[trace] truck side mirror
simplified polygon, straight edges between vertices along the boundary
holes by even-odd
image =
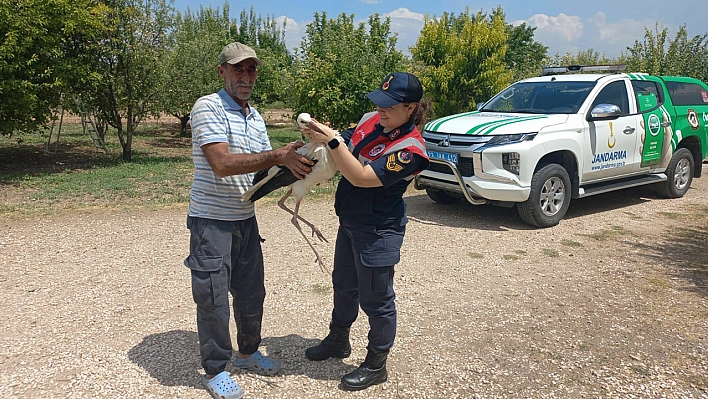
[[[587,118],[588,121],[599,120],[604,120],[615,119],[621,116],[621,111],[619,107],[613,104],[599,104],[591,110],[589,118]]]

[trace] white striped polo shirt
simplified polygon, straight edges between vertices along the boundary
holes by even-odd
[[[192,134],[192,154],[195,167],[194,178],[190,194],[189,216],[229,221],[244,220],[255,215],[254,206],[250,201],[242,202],[240,198],[252,185],[253,173],[231,176],[220,178],[213,172],[201,148],[205,144],[221,142],[228,143],[228,153],[243,154],[250,154],[268,151],[272,149],[266,130],[265,122],[256,109],[250,106],[251,113],[246,115],[244,110],[223,89],[216,93],[199,98],[192,109],[190,119]]]

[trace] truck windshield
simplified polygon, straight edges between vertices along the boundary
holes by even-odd
[[[526,82],[516,83],[495,96],[479,110],[485,112],[529,113],[540,114],[572,114],[577,113],[579,109],[596,83],[592,81],[582,81],[578,82],[566,81],[551,81],[547,82]]]

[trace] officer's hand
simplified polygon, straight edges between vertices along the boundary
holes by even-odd
[[[312,119],[307,125],[306,133],[312,142],[322,143],[326,143],[333,139],[338,133],[337,131],[331,128],[328,122],[323,124],[314,119]]]

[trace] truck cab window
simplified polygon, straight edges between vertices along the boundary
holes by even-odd
[[[629,102],[626,87],[624,81],[615,81],[604,87],[593,102],[591,108],[591,109],[600,104],[612,104],[618,106],[623,114],[620,115],[629,115]]]

